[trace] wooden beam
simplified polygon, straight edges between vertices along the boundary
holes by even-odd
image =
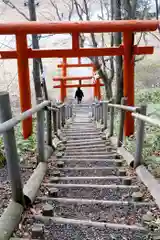
[[[98,56],[119,56],[124,55],[124,50],[123,46],[119,46],[121,47],[105,48],[87,48],[76,50],[76,51],[72,49],[38,49],[27,49],[27,57],[32,59],[33,58],[62,58],[64,57],[71,58],[79,56],[79,57]],[[155,49],[151,46],[144,47],[140,47],[134,46],[133,49],[133,54],[136,55],[149,54],[153,54],[153,49]],[[17,55],[17,51],[13,50],[7,51],[9,50],[5,51],[0,51],[0,58],[3,59],[17,59],[18,53]]]
[[[78,85],[80,84],[76,84],[72,85],[67,85],[64,87],[69,88],[85,87],[93,87],[96,85],[92,84],[84,84]],[[57,85],[52,88],[61,88],[61,86],[59,85]],[[100,86],[104,86],[104,84],[100,84]]]

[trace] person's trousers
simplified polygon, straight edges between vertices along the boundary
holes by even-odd
[[[80,104],[82,100],[82,98],[77,98],[77,103]]]

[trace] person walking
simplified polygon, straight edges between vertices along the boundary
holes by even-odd
[[[77,102],[78,104],[81,103],[83,96],[84,98],[84,94],[83,91],[79,88],[81,87],[78,87],[75,94],[75,100],[77,97]]]

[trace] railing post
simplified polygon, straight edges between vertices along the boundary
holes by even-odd
[[[94,102],[91,106],[92,112],[92,119],[94,116]]]
[[[145,122],[139,119],[137,119],[137,126],[136,143],[135,159],[134,162],[134,168],[139,167],[137,166],[141,165],[142,154],[143,148],[144,138],[144,134]],[[143,115],[146,115],[146,111],[147,109],[146,105],[142,105],[140,108],[139,113]]]
[[[61,111],[59,106],[58,108],[57,115],[57,119],[58,129],[61,129]]]
[[[101,103],[101,124],[104,124],[104,120],[103,115],[104,115],[103,108],[103,104],[105,103],[101,102],[100,105]]]
[[[60,106],[60,130],[62,127],[62,123],[63,115],[62,106]]]
[[[62,106],[60,106],[60,130],[62,127]]]
[[[72,107],[70,103],[68,106],[68,112],[69,120],[72,116]]]
[[[101,103],[99,103],[99,121],[101,124],[101,113],[102,115],[101,107]]]
[[[52,146],[52,113],[50,109],[47,109],[46,117],[47,129],[47,145]],[[50,102],[49,107],[51,107],[51,103]]]
[[[98,119],[98,104],[96,102],[95,109],[95,120],[97,123]]]
[[[63,105],[62,108],[62,127],[64,127],[65,123],[65,105]]]
[[[69,120],[71,117],[71,108],[69,103],[68,109],[69,115]]]
[[[42,109],[38,112],[37,113],[37,142],[38,158],[38,162],[43,162],[45,161],[45,157],[44,142],[45,144],[44,135],[44,127],[45,129],[44,122],[44,109]],[[40,97],[37,101],[39,105],[42,101],[42,100]]]
[[[20,173],[19,163],[19,159],[17,151],[15,136],[14,129],[13,127],[12,129],[7,131],[3,133],[4,146],[6,155],[8,172],[9,177],[11,184],[12,198],[14,201],[19,203],[23,205],[24,207],[24,199],[23,190]],[[2,123],[12,118],[11,108],[10,103],[9,94],[6,92],[1,92],[0,95],[0,122]]]
[[[108,118],[108,102],[104,102],[103,105],[103,117],[104,129],[108,129],[107,128],[108,122],[107,124]]]
[[[93,118],[94,122],[95,120],[96,109],[95,111],[96,106],[95,108],[96,104],[94,102],[93,104]]]
[[[124,129],[125,115],[125,110],[121,109],[120,112],[120,119],[119,130],[118,139],[117,146],[120,147],[122,146],[123,141]],[[127,98],[123,97],[121,100],[121,105],[126,105],[127,101]]]
[[[67,111],[68,119],[70,119],[70,105],[68,103],[67,107]]]
[[[96,121],[96,103],[94,103],[94,121]]]
[[[68,103],[68,111],[67,109],[68,113],[68,119],[70,119],[70,105]]]
[[[57,121],[57,114],[58,116],[57,110],[54,110],[52,111],[53,115],[53,126],[54,134],[57,135],[58,124]]]
[[[71,103],[70,108],[70,117],[71,119],[73,115],[73,111],[72,107],[73,107]]]
[[[114,107],[111,107],[110,110],[110,128],[109,135],[110,137],[113,136],[114,132]],[[111,103],[114,104],[114,100],[112,100]]]
[[[65,120],[69,119],[68,118],[68,104],[66,102],[65,107]]]
[[[100,120],[100,103],[98,103],[97,108],[97,122],[101,121]]]
[[[68,117],[68,104],[66,102],[65,107],[65,118],[67,121]]]

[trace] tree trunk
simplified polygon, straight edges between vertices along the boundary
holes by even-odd
[[[159,17],[159,11],[158,0],[155,0],[156,10],[156,18],[158,21]]]
[[[42,85],[44,94],[45,100],[48,100],[49,99],[48,94],[46,83],[46,80],[44,74],[43,75],[44,71],[43,66],[42,59],[40,59],[40,68],[42,75]]]
[[[121,99],[123,96],[123,63],[122,56],[116,56],[116,103],[120,105]],[[114,0],[114,8],[115,20],[121,20],[121,0]],[[120,32],[116,32],[114,38],[114,42],[115,46],[119,46],[122,42],[122,37]]]
[[[107,73],[104,73],[106,72],[102,70],[99,63],[96,61],[95,65],[97,70],[100,77],[103,81],[105,88],[106,96],[109,101],[112,97],[113,96],[112,91],[112,81],[108,79]]]
[[[156,19],[159,20],[159,15],[160,7],[158,1],[159,0],[155,0],[156,10]],[[160,27],[158,27],[158,31],[160,32]]]
[[[40,98],[41,96],[42,98],[41,80],[40,77],[40,59],[33,59],[33,75],[35,90],[36,95],[36,99]],[[32,21],[36,21],[36,17],[35,4],[34,0],[29,0],[28,3],[30,19]],[[33,34],[32,37],[32,48],[35,49],[39,49],[39,43],[38,36],[35,34]]]

